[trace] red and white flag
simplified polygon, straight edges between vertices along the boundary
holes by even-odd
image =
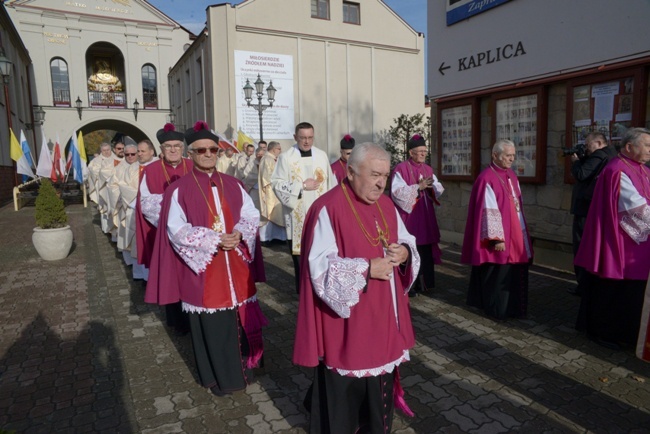
[[[66,161],[61,150],[61,147],[59,143],[59,138],[57,133],[57,136],[53,151],[53,164],[52,168],[51,177],[52,181],[58,181],[62,182],[65,180],[66,168]]]

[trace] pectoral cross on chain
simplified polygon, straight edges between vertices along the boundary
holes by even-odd
[[[378,222],[376,220],[376,226],[379,239],[384,247],[386,250],[389,246],[387,235],[380,227]]]

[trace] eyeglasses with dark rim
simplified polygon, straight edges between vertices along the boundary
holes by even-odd
[[[136,153],[126,153],[123,155],[128,156],[135,156],[138,154]]]
[[[191,152],[196,153],[201,155],[205,154],[208,150],[213,154],[217,154],[219,152],[220,148],[215,146],[216,147],[202,148],[194,148],[190,149]]]

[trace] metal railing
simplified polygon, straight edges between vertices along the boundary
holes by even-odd
[[[143,92],[143,104],[145,109],[157,109],[158,107],[157,93],[155,92],[145,92],[147,91]]]
[[[126,108],[126,92],[102,92],[90,91],[88,94],[89,107],[94,108]]]
[[[53,105],[56,107],[70,107],[71,105],[70,94],[70,90],[57,89],[53,89]]]

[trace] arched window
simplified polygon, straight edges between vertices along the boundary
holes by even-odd
[[[62,58],[53,58],[50,63],[53,97],[53,105],[56,106],[71,107],[70,98],[68,66],[67,64]]]
[[[143,100],[145,109],[158,109],[157,96],[157,85],[156,70],[154,66],[150,64],[145,64],[142,68],[141,72],[142,76]]]

